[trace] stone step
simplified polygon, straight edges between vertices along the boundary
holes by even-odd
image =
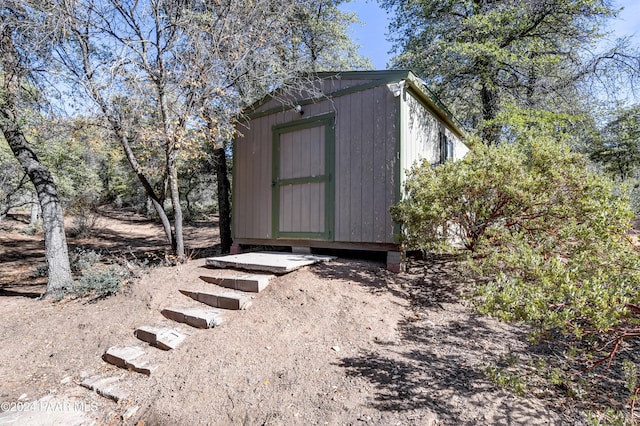
[[[118,367],[128,369],[148,376],[157,369],[157,365],[154,365],[148,360],[144,351],[140,346],[115,346],[108,349],[103,356],[103,360]]]
[[[231,310],[241,310],[248,309],[252,303],[252,299],[250,295],[245,294],[235,291],[219,289],[219,290],[196,291],[184,290],[181,289],[180,292],[185,295],[195,300],[213,307]]]
[[[97,375],[87,378],[80,383],[80,385],[95,392],[104,397],[119,403],[120,400],[125,400],[129,397],[129,393],[127,391],[123,390],[120,381],[120,377],[114,377]]]
[[[206,260],[206,265],[218,268],[229,268],[269,272],[279,274],[283,274],[291,272],[305,266],[334,259],[336,257],[328,256],[280,252],[253,252],[208,258]]]
[[[163,350],[169,350],[177,348],[185,339],[186,335],[175,330],[167,328],[148,326],[143,326],[137,328],[134,332],[134,334],[137,338],[150,344],[151,345]]]
[[[127,364],[127,368],[134,371],[145,375],[150,376],[152,372],[156,370],[158,366],[153,364],[149,361],[143,358],[145,357],[141,357],[133,360]]]
[[[241,291],[258,293],[265,289],[269,285],[269,281],[276,277],[274,275],[258,274],[251,274],[241,273],[234,271],[229,271],[222,270],[218,271],[212,271],[208,276],[199,276],[203,281],[223,287]]]
[[[192,327],[208,329],[220,325],[223,321],[223,311],[215,308],[167,308],[160,311],[165,317],[174,321],[191,325]]]

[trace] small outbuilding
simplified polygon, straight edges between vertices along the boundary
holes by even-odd
[[[308,95],[271,96],[255,105],[247,114],[248,119],[234,143],[232,232],[235,252],[241,251],[241,245],[289,246],[300,251],[321,248],[386,251],[388,268],[396,271],[400,266],[399,227],[392,220],[389,209],[401,199],[407,170],[417,161],[426,158],[433,164],[463,157],[469,149],[462,143],[463,133],[451,115],[431,96],[423,81],[409,70],[320,73],[314,88]]]

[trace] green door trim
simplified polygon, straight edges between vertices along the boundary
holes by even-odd
[[[333,237],[334,221],[334,195],[335,191],[334,184],[335,142],[335,112],[282,124],[274,125],[272,129],[272,234],[274,239],[283,238],[320,239],[331,241]],[[324,200],[325,211],[324,216],[325,228],[323,232],[281,232],[279,228],[280,208],[280,190],[281,186],[303,184],[308,183],[325,183]],[[280,136],[287,133],[316,127],[325,126],[325,166],[324,175],[285,179],[280,179]]]

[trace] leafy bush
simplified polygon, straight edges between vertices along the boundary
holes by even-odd
[[[71,256],[71,267],[73,272],[80,273],[75,283],[74,290],[76,294],[82,297],[90,295],[94,295],[97,297],[105,297],[111,295],[116,294],[125,280],[130,276],[129,271],[124,267],[117,264],[107,265],[102,263],[103,257],[100,253],[90,250],[76,249]]]
[[[39,222],[34,225],[30,225],[23,227],[18,230],[19,233],[26,235],[33,236],[41,232],[42,232],[42,226]]]
[[[30,274],[30,278],[34,278],[35,279],[45,277],[49,276],[48,275],[48,268],[47,264],[42,264],[40,265],[39,265],[34,268],[33,269]]]
[[[530,321],[544,329],[557,328],[570,329],[578,335],[589,329],[606,331],[631,315],[628,305],[640,302],[636,287],[640,283],[639,256],[627,237],[633,216],[627,197],[619,193],[611,180],[590,170],[584,157],[553,141],[543,138],[534,141],[528,140],[497,147],[478,146],[463,160],[432,168],[425,164],[413,170],[406,188],[408,197],[393,209],[394,218],[405,226],[404,242],[408,247],[429,250],[451,247],[451,241],[457,241],[470,252],[479,271],[493,279],[481,288],[482,309],[505,319]]]
[[[392,209],[393,218],[404,225],[403,241],[406,247],[424,250],[453,250],[456,245],[467,250],[471,264],[484,278],[474,291],[479,310],[505,320],[524,321],[534,325],[539,336],[553,329],[571,337],[571,345],[596,350],[595,343],[609,342],[599,357],[614,356],[622,339],[640,337],[640,258],[628,235],[634,215],[627,196],[608,178],[591,169],[585,157],[572,151],[565,145],[542,135],[538,138],[524,137],[511,143],[493,147],[478,145],[461,161],[448,163],[434,168],[425,163],[412,169],[406,188],[406,198]]]
[[[104,297],[115,294],[118,292],[123,282],[127,275],[127,271],[121,267],[112,265],[107,267],[94,267],[84,270],[76,282],[75,291],[80,296],[94,295],[97,297]]]
[[[81,248],[77,248],[70,254],[70,265],[73,272],[81,272],[92,267],[97,264],[101,262],[102,258],[101,254],[93,250],[86,250]]]

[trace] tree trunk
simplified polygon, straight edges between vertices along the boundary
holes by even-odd
[[[183,217],[180,202],[177,167],[177,158],[178,154],[176,150],[173,150],[169,156],[168,167],[170,195],[174,212],[174,250],[179,262],[184,261],[185,255],[183,232]]]
[[[2,97],[0,99],[0,129],[15,157],[33,184],[37,193],[42,212],[43,225],[45,236],[45,257],[48,268],[48,282],[45,297],[56,297],[71,289],[73,283],[64,228],[63,213],[53,178],[49,171],[40,162],[36,155],[31,149],[19,125],[17,101],[19,97],[21,88],[21,81],[24,76],[17,50],[13,44],[12,33],[10,26],[4,26],[0,35],[0,61],[2,65],[3,77]]]
[[[482,112],[482,136],[485,141],[493,145],[497,144],[499,140],[501,131],[500,126],[494,121],[499,111],[499,96],[496,90],[489,87],[488,83],[483,83],[481,90]]]
[[[228,178],[228,172],[226,158],[226,151],[224,147],[214,149],[214,155],[215,169],[217,181],[219,216],[219,230],[221,242],[221,247],[222,253],[229,253],[232,244],[231,225],[230,182]]]
[[[128,162],[138,178],[161,221],[168,241],[172,248],[175,248],[174,238],[170,222],[164,209],[163,200],[164,197],[158,197],[138,162],[134,153],[128,141],[128,138],[119,122],[112,116],[107,115],[108,111],[106,107],[102,109],[106,115],[116,139],[123,149]]]
[[[56,187],[51,174],[40,162],[34,152],[29,148],[28,143],[22,132],[2,107],[0,113],[0,125],[2,132],[14,155],[28,175],[36,190],[42,212],[43,225],[45,236],[45,256],[48,268],[48,282],[45,297],[56,297],[71,289],[73,283],[72,279],[65,233],[64,228],[63,214]]]

